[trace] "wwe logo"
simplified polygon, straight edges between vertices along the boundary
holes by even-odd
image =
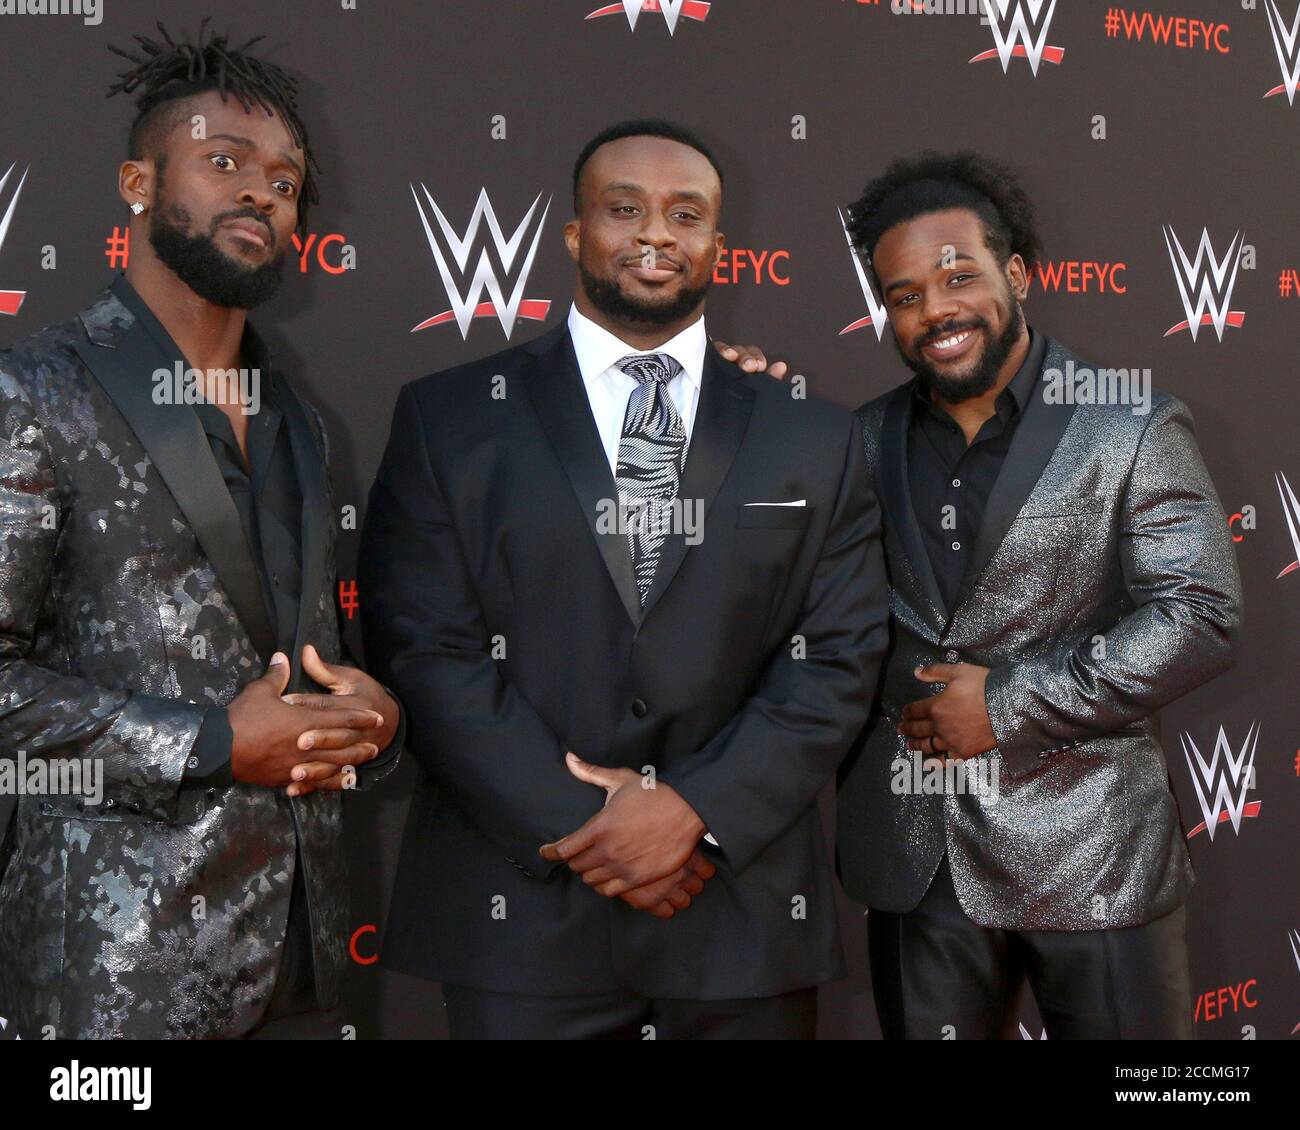
[[[979,54],[971,59],[972,63],[998,58],[1005,72],[1009,72],[1010,61],[1014,57],[1027,59],[1035,77],[1042,60],[1058,65],[1063,61],[1064,48],[1047,45],[1046,41],[1057,0],[985,0],[984,9],[996,43],[996,48]]]
[[[707,18],[711,4],[705,0],[621,0],[617,3],[607,4],[588,14],[585,18],[590,19],[617,14],[620,10],[625,13],[631,29],[635,30],[638,19],[642,13],[659,12],[663,15],[670,35],[674,33],[680,17],[703,21]]]
[[[1293,105],[1300,83],[1300,5],[1288,31],[1275,0],[1265,0],[1265,8],[1275,49],[1283,75],[1284,82],[1270,90],[1264,97],[1270,97],[1286,92],[1289,104]]]
[[[1292,929],[1289,933],[1289,938],[1291,946],[1297,965],[1298,972],[1300,969],[1300,933]],[[1292,1029],[1291,1036],[1300,1031],[1300,1022]]]
[[[442,244],[436,237],[418,193],[412,188],[426,236],[453,308],[416,324],[411,333],[455,320],[465,340],[474,317],[496,316],[508,340],[518,318],[543,322],[550,310],[550,300],[523,300],[523,292],[536,255],[550,202],[549,197],[539,219],[533,221],[543,194],[536,198],[513,235],[507,239],[497,219],[485,189],[481,190],[463,239],[455,232],[426,187],[421,184],[425,197],[442,235]],[[443,248],[444,242],[463,280],[469,273],[469,260],[484,221],[507,279],[515,270],[515,261],[531,228],[532,238],[508,300],[489,258],[486,245],[481,248],[476,266],[462,294]],[[485,289],[492,301],[479,301]]]
[[[1205,830],[1212,842],[1218,824],[1230,819],[1235,834],[1239,834],[1242,817],[1257,817],[1260,809],[1260,801],[1246,802],[1246,794],[1254,785],[1253,765],[1258,743],[1259,723],[1252,723],[1239,755],[1235,757],[1223,727],[1219,728],[1213,755],[1207,763],[1189,733],[1183,732],[1180,737],[1198,801],[1205,819],[1187,835],[1188,840]],[[1213,794],[1212,802],[1206,797]]]
[[[1207,229],[1203,230],[1194,261],[1190,260],[1171,226],[1166,225],[1164,229],[1167,246],[1187,320],[1170,328],[1163,336],[1168,337],[1183,330],[1189,330],[1195,342],[1200,327],[1212,324],[1221,342],[1227,324],[1239,329],[1244,324],[1245,312],[1230,310],[1231,299],[1241,262],[1244,245],[1242,233],[1238,231],[1222,261],[1216,258]],[[1192,299],[1193,290],[1196,294],[1195,305]]]
[[[1300,502],[1283,473],[1278,472],[1276,478],[1290,535],[1297,558],[1282,570],[1275,579],[1278,579],[1300,568]]]
[[[841,336],[859,329],[867,325],[873,325],[876,331],[878,340],[882,339],[885,326],[887,322],[886,306],[877,302],[869,282],[867,274],[849,231],[847,218],[841,209],[840,214],[842,226],[849,245],[856,273],[869,311],[868,315],[849,324],[840,331]]]
[[[2,247],[15,211],[18,200],[29,169],[24,170],[0,222],[0,247]],[[26,291],[0,290],[0,314],[17,315],[25,298]],[[2,193],[17,164],[12,164],[0,179],[0,193]]]

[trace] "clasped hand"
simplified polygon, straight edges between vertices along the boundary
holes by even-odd
[[[571,752],[566,755],[567,768],[578,779],[607,790],[604,808],[571,834],[538,849],[547,861],[564,862],[600,895],[619,898],[630,906],[662,918],[670,918],[679,910],[686,909],[717,871],[697,846],[707,829],[693,809],[669,784],[645,778],[631,769],[611,769],[588,764]]]
[[[302,671],[330,693],[285,693],[291,670],[288,658],[280,651],[273,656],[265,676],[246,685],[227,708],[233,735],[231,762],[235,780],[272,787],[287,787],[288,796],[302,796],[318,790],[337,791],[347,787],[356,766],[372,759],[393,740],[398,725],[399,707],[378,682],[357,668],[323,662],[313,645],[305,646],[302,655]]]

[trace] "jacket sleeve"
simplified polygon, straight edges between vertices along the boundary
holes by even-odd
[[[1139,441],[1120,509],[1119,557],[1125,586],[1134,609],[1104,635],[1104,647],[1096,647],[1092,640],[1027,661],[993,668],[986,681],[986,706],[1004,763],[1013,776],[1033,770],[1047,757],[1084,739],[1100,736],[1142,719],[1228,669],[1234,661],[1241,620],[1241,584],[1226,518],[1196,443],[1190,411],[1172,396],[1155,407]]]
[[[48,598],[62,519],[54,468],[35,409],[23,386],[0,364],[0,747],[10,754],[24,753],[27,762],[76,760],[103,774],[102,808],[120,808],[158,820],[173,819],[184,769],[208,708],[179,700],[102,687],[70,673],[41,666],[30,660],[42,608]],[[63,796],[55,804],[73,803]]]
[[[428,776],[511,861],[530,875],[548,877],[564,865],[543,860],[537,848],[575,830],[602,807],[604,792],[575,779],[564,764],[565,746],[516,687],[503,677],[491,653],[489,633],[446,496],[427,449],[429,432],[414,390],[408,385],[398,398],[389,442],[369,498],[361,551],[362,628],[367,657],[376,676],[400,695],[407,712],[407,749]]]
[[[658,774],[688,801],[712,833],[734,873],[741,872],[812,805],[865,725],[888,638],[888,597],[881,544],[881,522],[876,495],[869,485],[859,428],[855,417],[844,428],[841,478],[827,530],[794,631],[805,640],[800,655],[784,644],[769,660],[750,697],[722,730],[702,749]]]

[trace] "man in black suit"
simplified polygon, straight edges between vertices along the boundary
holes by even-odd
[[[367,656],[409,709],[409,748],[422,770],[406,829],[384,954],[389,967],[443,982],[452,1037],[811,1037],[815,1026],[815,986],[844,972],[816,798],[864,724],[887,635],[878,512],[866,479],[860,435],[850,414],[730,365],[708,349],[701,312],[720,249],[721,172],[701,141],[674,124],[640,120],[608,129],[588,145],[574,166],[575,216],[564,233],[579,276],[568,322],[525,345],[406,385],[370,501],[362,557]]]

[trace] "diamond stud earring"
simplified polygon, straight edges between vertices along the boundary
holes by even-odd
[[[130,209],[133,214],[138,216],[144,212],[145,206],[142,202],[137,201],[130,204]]]

